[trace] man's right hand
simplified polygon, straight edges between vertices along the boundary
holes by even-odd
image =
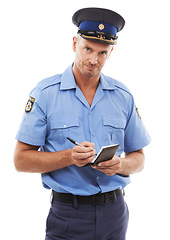
[[[80,144],[84,147],[78,146],[74,146],[72,149],[72,155],[71,153],[72,159],[72,164],[74,164],[78,166],[78,167],[82,167],[89,163],[94,159],[96,152],[94,148],[95,146],[95,144],[90,142],[85,141]]]

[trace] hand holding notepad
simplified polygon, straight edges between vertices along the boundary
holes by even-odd
[[[115,145],[104,146],[101,148],[99,152],[93,160],[92,162],[84,166],[93,165],[94,165],[94,166],[101,162],[109,160],[111,160],[115,154],[119,146],[119,144],[113,144]],[[83,146],[74,140],[70,138],[67,137],[68,140],[74,144],[78,146],[84,147]]]
[[[115,144],[115,145],[104,146],[102,147],[97,155],[91,163],[92,165],[96,165],[101,162],[111,160],[115,154],[119,146],[119,144]]]

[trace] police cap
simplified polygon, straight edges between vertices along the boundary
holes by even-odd
[[[108,44],[115,45],[118,37],[115,35],[121,30],[122,30],[125,24],[125,21],[122,16],[115,12],[111,10],[100,8],[83,8],[74,13],[72,20],[73,24],[75,24],[78,28],[78,34],[85,39],[90,40],[103,42]]]

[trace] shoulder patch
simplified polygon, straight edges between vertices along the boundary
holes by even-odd
[[[30,96],[27,103],[25,109],[26,114],[27,113],[31,112],[32,109],[35,101],[35,98],[34,98]]]
[[[139,118],[141,119],[141,117],[139,113],[139,111],[136,105],[135,104],[135,108]]]

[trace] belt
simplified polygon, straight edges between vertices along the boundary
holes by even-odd
[[[74,204],[75,199],[76,199],[78,204],[87,204],[92,205],[96,207],[100,205],[102,205],[106,203],[111,200],[113,200],[117,197],[122,194],[124,195],[124,190],[117,189],[117,190],[112,191],[104,193],[100,194],[102,193],[94,194],[96,195],[84,196],[75,195],[68,193],[59,193],[54,191],[54,190],[52,191],[53,195],[53,200],[64,203],[67,203]]]

